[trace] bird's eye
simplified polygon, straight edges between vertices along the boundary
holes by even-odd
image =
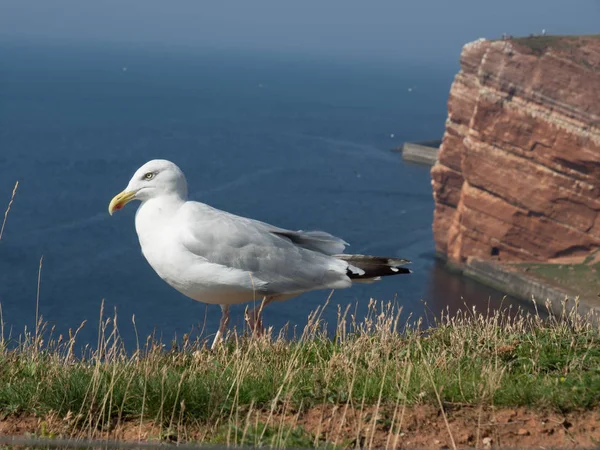
[[[156,173],[150,172],[147,173],[142,177],[146,180],[150,180],[154,178],[155,174]]]

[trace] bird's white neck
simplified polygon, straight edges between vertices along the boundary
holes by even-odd
[[[170,195],[164,195],[146,200],[141,203],[137,210],[135,218],[135,224],[137,233],[141,240],[147,238],[152,238],[152,234],[159,232],[163,225],[167,224],[175,215],[179,209],[186,201],[178,195],[172,194]]]

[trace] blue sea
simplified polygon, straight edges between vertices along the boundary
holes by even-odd
[[[140,337],[154,332],[166,340],[205,327],[204,334],[215,332],[221,309],[189,300],[165,284],[142,258],[134,228],[135,203],[111,217],[106,213],[109,200],[124,188],[134,171],[149,159],[162,158],[176,162],[187,175],[192,197],[215,207],[291,229],[318,229],[330,232],[352,243],[347,252],[405,257],[412,260],[413,275],[390,277],[377,283],[334,292],[323,318],[334,324],[339,306],[351,305],[359,318],[371,298],[402,304],[405,317],[425,317],[429,322],[443,310],[475,305],[481,310],[500,306],[504,294],[447,272],[435,259],[431,227],[433,208],[429,167],[405,163],[392,149],[407,140],[439,139],[443,134],[448,93],[457,65],[330,60],[291,55],[131,46],[0,41],[0,211],[4,211],[16,180],[21,182],[0,243],[0,297],[5,333],[16,337],[26,326],[31,329],[35,321],[39,261],[43,255],[38,311],[59,335],[87,320],[79,341],[95,342],[101,305],[108,316],[117,311],[121,335],[128,341],[134,338],[133,315]],[[287,323],[302,328],[310,312],[324,303],[330,292],[315,292],[267,307],[264,321],[278,329]],[[233,325],[241,326],[242,307],[236,307]]]

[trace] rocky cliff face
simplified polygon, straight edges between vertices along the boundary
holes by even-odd
[[[563,38],[551,37],[536,37],[525,39],[494,41],[481,40],[465,45],[461,56],[461,69],[452,86],[448,103],[449,114],[438,163],[431,169],[435,206],[433,229],[437,250],[456,263],[464,263],[470,257],[508,261],[544,261],[583,257],[600,246],[600,37]]]

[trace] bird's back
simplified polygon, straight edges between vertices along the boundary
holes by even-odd
[[[343,250],[344,242],[324,232],[305,233],[289,231],[258,221],[228,213],[197,202],[186,202],[178,212],[177,222],[184,225],[180,233],[182,245],[191,253],[213,264],[250,273],[260,282],[266,283],[265,292],[270,295],[302,292],[315,289],[348,287],[352,282],[346,275],[348,263],[333,257],[321,250]]]

